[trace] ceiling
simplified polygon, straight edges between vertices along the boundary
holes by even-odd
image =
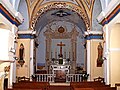
[[[82,30],[83,31],[87,30],[86,29],[86,27],[83,20],[82,19],[76,12],[66,9],[53,9],[49,11],[48,11],[41,15],[37,23],[36,24],[36,28],[35,28],[37,32],[39,32],[47,25],[54,22],[55,21],[60,21],[58,22],[62,21],[61,22],[65,21],[63,22],[68,22],[72,23]]]

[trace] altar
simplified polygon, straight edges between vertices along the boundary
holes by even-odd
[[[60,81],[64,82],[66,79],[66,74],[69,74],[70,72],[70,67],[71,69],[70,64],[71,63],[65,60],[67,59],[63,59],[63,62],[64,63],[59,63],[60,61],[59,62],[60,58],[58,61],[57,59],[54,63],[53,61],[53,64],[51,64],[52,75],[53,73],[55,75],[54,79],[55,77],[55,81]],[[61,60],[62,60],[62,59],[61,59]]]

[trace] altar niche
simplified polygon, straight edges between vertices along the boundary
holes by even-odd
[[[51,30],[51,29],[48,25],[46,32],[45,30],[44,35],[46,38],[46,68],[48,71],[48,73],[53,74],[57,73],[55,72],[60,72],[55,70],[60,70],[64,71],[62,67],[65,67],[65,74],[68,73],[75,73],[76,61],[76,47],[77,37],[79,33],[75,28],[75,27],[73,28],[71,32],[69,32],[64,28],[62,26],[55,30]],[[70,43],[66,45],[66,41],[64,40],[68,40],[69,42]],[[54,42],[55,43],[53,47],[53,42],[54,41],[57,40],[57,42]],[[70,69],[71,67],[71,71]],[[66,49],[63,49],[64,48]]]

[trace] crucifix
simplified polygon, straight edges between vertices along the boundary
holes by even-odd
[[[65,43],[64,45],[61,41],[58,45],[57,43],[57,46],[60,46],[60,56],[62,56],[62,46],[65,46]]]

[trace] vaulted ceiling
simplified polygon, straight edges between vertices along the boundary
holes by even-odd
[[[95,0],[23,0],[25,1],[26,1],[28,11],[29,23],[29,28],[36,30],[41,30],[47,25],[55,21],[60,21],[69,22],[74,24],[80,28],[80,29],[85,31],[86,30],[90,30],[92,25],[92,16],[94,4]],[[22,3],[24,1],[22,0],[21,0]]]

